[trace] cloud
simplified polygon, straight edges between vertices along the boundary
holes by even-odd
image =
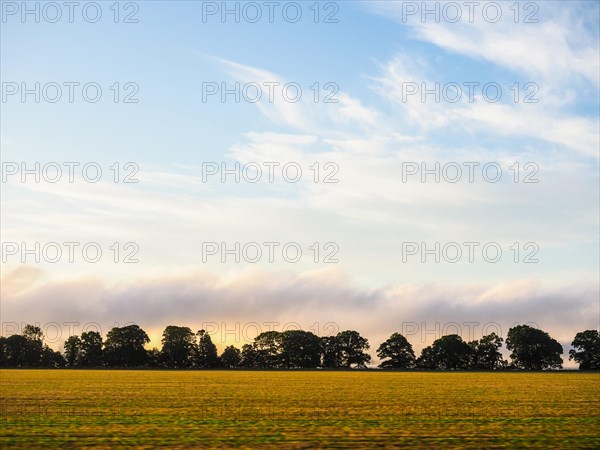
[[[496,103],[484,98],[477,89],[471,99],[468,88],[459,82],[451,82],[458,85],[460,90],[457,103],[449,102],[444,98],[454,98],[454,93],[444,94],[445,86],[451,85],[434,79],[436,70],[429,66],[420,58],[398,55],[381,66],[382,74],[372,78],[374,90],[397,111],[405,122],[416,128],[415,132],[422,133],[427,140],[436,141],[440,133],[450,133],[453,127],[471,135],[484,136],[492,135],[515,138],[532,138],[560,145],[588,157],[600,157],[600,138],[597,128],[597,118],[580,117],[567,114],[557,105],[549,105],[548,100],[550,92],[547,88],[535,98],[540,103],[504,102]],[[436,102],[432,94],[427,97],[422,97],[426,89],[433,90],[437,85],[440,98]],[[508,86],[500,87],[506,96],[509,91]]]
[[[364,131],[378,127],[379,112],[374,108],[364,105],[362,101],[347,92],[341,91],[337,83],[330,82],[318,85],[319,101],[315,101],[315,89],[312,84],[303,84],[302,80],[290,78],[264,69],[221,58],[212,58],[232,81],[248,85],[248,97],[254,98],[254,92],[262,92],[260,99],[254,103],[260,111],[274,125],[283,125],[294,131],[306,134],[314,133],[332,135],[344,131],[352,130],[357,126]]]
[[[18,295],[29,289],[33,288],[40,278],[42,274],[42,270],[40,268],[29,266],[21,266],[10,271],[1,279],[2,283],[2,290],[9,295]]]
[[[262,94],[261,98],[255,103],[260,110],[264,114],[274,123],[282,123],[297,129],[307,129],[313,127],[307,115],[302,110],[306,107],[301,95],[299,102],[293,102],[287,99],[295,99],[297,95],[294,86],[290,87],[289,94],[285,87],[287,83],[298,83],[294,80],[285,80],[280,76],[266,70],[228,60],[217,58],[217,60],[226,73],[234,80],[239,83],[258,85],[258,89]],[[250,95],[253,99],[256,89],[252,88]]]
[[[423,5],[416,2],[368,2],[364,7],[373,13],[390,17],[399,22],[401,27],[408,29],[411,38],[431,44],[438,49],[403,50],[381,65],[381,74],[372,76],[374,90],[400,113],[400,117],[431,139],[455,129],[479,136],[496,136],[534,139],[560,145],[584,156],[598,158],[600,143],[597,125],[599,118],[594,110],[589,116],[579,115],[573,107],[598,96],[600,65],[598,22],[584,17],[598,17],[598,4],[571,2],[567,5],[556,2],[530,3],[540,9],[535,15],[536,23],[515,23],[513,10],[502,4],[503,18],[496,23],[484,20],[480,7],[470,23],[465,5],[462,20],[456,23],[440,20],[436,22],[431,14],[423,19],[420,13]],[[423,88],[432,89],[437,82],[444,86],[454,74],[458,78],[464,77],[456,67],[443,66],[451,72],[441,74],[435,56],[445,55],[436,50],[453,53],[453,61],[475,67],[468,72],[477,79],[451,80],[457,83],[480,81],[484,74],[493,74],[493,80],[499,82],[505,93],[498,104],[485,101],[479,91],[472,103],[465,93],[456,104],[446,101],[434,102],[431,93],[426,102],[420,99]],[[521,90],[528,81],[540,89],[533,97],[539,103],[525,103],[523,95],[515,103],[508,88],[519,80]],[[407,83],[417,83],[420,89],[417,95],[406,95]],[[412,15],[406,15],[406,3],[414,4],[419,13]],[[434,2],[442,10],[446,3]]]
[[[594,271],[593,249],[597,237],[598,217],[598,193],[589,187],[599,182],[588,161],[533,148],[522,155],[503,145],[491,152],[483,146],[474,147],[442,145],[400,134],[348,134],[334,138],[317,134],[254,132],[230,148],[226,165],[277,162],[276,182],[270,184],[265,166],[261,182],[253,184],[244,181],[222,184],[218,175],[205,184],[201,180],[201,167],[193,166],[147,171],[142,168],[137,175],[141,183],[128,184],[104,182],[71,184],[67,182],[22,184],[12,179],[2,187],[7,198],[18,198],[3,216],[3,241],[24,242],[98,241],[105,250],[105,258],[97,265],[46,264],[55,277],[98,272],[115,280],[170,269],[176,260],[177,267],[203,267],[216,271],[225,267],[217,255],[204,264],[202,253],[203,242],[226,242],[230,248],[235,242],[299,242],[304,248],[304,260],[293,268],[298,271],[315,268],[309,248],[313,243],[336,242],[340,249],[340,268],[370,286],[397,282],[399,266],[405,279],[469,280],[475,275],[501,279],[523,276],[523,267],[512,262],[512,243],[534,241],[541,247],[541,263],[527,267],[526,276],[543,276],[564,280]],[[502,267],[478,260],[473,264],[422,264],[418,256],[403,264],[402,245],[406,242],[429,242],[499,242],[505,251]],[[420,171],[450,164],[462,167],[461,181],[453,184],[429,175],[425,184],[420,173],[402,181],[406,163],[416,164]],[[120,265],[113,262],[109,248],[117,241],[122,244],[131,241],[138,243],[140,264]],[[523,165],[530,160],[538,163],[537,184],[514,183],[514,163],[520,162],[520,180],[532,172]],[[504,175],[499,183],[484,182],[482,164],[497,160]],[[302,167],[303,177],[298,183],[283,182],[281,166],[292,161]],[[478,162],[473,183],[469,182],[465,164],[470,161]],[[273,264],[263,261],[257,265],[287,269],[293,267],[279,259]],[[319,183],[314,183],[315,163],[319,163]],[[330,175],[338,182],[324,183],[324,178]],[[45,218],[43,226],[38,223],[41,215]]]
[[[598,18],[598,4],[570,2],[566,4],[555,2],[531,3],[539,11],[533,11],[528,6],[515,21],[514,9],[510,9],[508,4],[502,5],[502,18],[493,24],[478,7],[470,22],[466,6],[462,7],[464,14],[456,24],[445,20],[435,21],[431,14],[423,20],[420,9],[418,14],[406,15],[404,2],[368,2],[365,7],[374,13],[391,17],[410,29],[414,38],[431,43],[446,50],[475,59],[479,59],[531,77],[536,81],[558,88],[562,83],[582,80],[592,83],[598,88],[599,56],[597,22],[585,21],[585,16]],[[524,19],[531,14],[532,22],[528,23]],[[436,2],[443,6],[446,2]]]
[[[516,136],[528,136],[554,143],[560,144],[567,148],[570,148],[584,155],[597,158],[600,156],[600,136],[597,129],[597,120],[580,117],[571,117],[545,113],[542,108],[511,107],[506,105],[488,104],[478,104],[457,113],[457,117],[466,123],[478,123],[483,127],[495,130],[501,134]]]
[[[596,327],[598,287],[593,281],[548,287],[536,280],[518,280],[502,284],[404,284],[375,289],[360,288],[341,270],[334,269],[295,273],[284,271],[245,270],[223,274],[194,271],[172,275],[142,278],[112,284],[95,277],[47,282],[25,291],[10,289],[5,282],[22,276],[22,273],[7,273],[2,280],[2,318],[10,318],[10,323],[37,322],[63,324],[67,322],[100,324],[103,332],[115,324],[138,323],[154,337],[153,345],[159,345],[159,336],[165,326],[172,324],[209,328],[222,349],[225,342],[241,345],[260,331],[270,327],[280,330],[284,327],[319,330],[322,335],[346,329],[356,329],[371,341],[373,356],[379,343],[396,331],[404,331],[418,350],[441,335],[457,332],[467,339],[480,338],[483,332],[496,332],[505,336],[508,328],[516,323],[533,323],[563,342],[570,341],[577,331]]]

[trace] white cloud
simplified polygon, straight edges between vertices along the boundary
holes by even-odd
[[[600,136],[598,132],[597,119],[567,115],[559,108],[548,108],[544,94],[537,94],[536,100],[543,97],[539,103],[494,103],[483,98],[479,92],[470,102],[466,86],[459,101],[455,103],[445,101],[443,95],[437,103],[431,95],[423,100],[421,93],[425,88],[432,89],[437,82],[432,78],[434,70],[420,59],[400,55],[382,66],[382,76],[372,78],[377,83],[374,88],[382,98],[391,103],[407,122],[416,126],[417,132],[427,133],[428,139],[439,140],[439,134],[447,132],[453,127],[457,127],[465,132],[486,135],[500,135],[516,137],[527,137],[558,144],[584,155],[598,158],[600,149]],[[417,94],[407,94],[413,89],[418,89]]]
[[[488,62],[531,77],[533,81],[551,85],[557,89],[564,84],[579,79],[587,81],[598,87],[600,61],[596,23],[586,27],[581,18],[588,14],[592,17],[597,17],[599,5],[586,2],[545,2],[533,4],[541,9],[531,17],[538,23],[524,23],[525,13],[516,21],[511,4],[506,3],[502,4],[502,19],[495,24],[485,19],[480,10],[474,14],[474,20],[469,22],[466,5],[463,18],[457,23],[450,23],[442,19],[437,24],[431,15],[423,21],[421,14],[402,16],[403,2],[368,2],[365,8],[376,13],[393,17],[403,25],[410,27],[415,38],[434,44],[441,48],[476,59],[482,59]],[[438,2],[442,5],[446,2]]]
[[[465,123],[479,125],[479,129],[492,129],[500,134],[516,136],[528,136],[541,140],[559,144],[587,156],[598,158],[600,154],[600,137],[597,120],[582,117],[564,116],[545,112],[544,107],[533,107],[526,105],[521,107],[496,104],[483,104],[479,103],[457,112],[458,117]]]

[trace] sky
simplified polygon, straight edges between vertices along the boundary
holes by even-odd
[[[324,335],[355,328],[369,339],[374,360],[376,347],[395,331],[403,332],[418,350],[444,334],[456,333],[472,340],[492,331],[505,337],[510,326],[527,323],[542,328],[562,343],[566,353],[576,332],[600,327],[599,256],[599,3],[590,1],[490,2],[402,2],[398,1],[214,2],[188,1],[82,2],[72,7],[62,2],[3,2],[0,27],[1,129],[2,335],[15,333],[26,323],[39,323],[53,347],[59,348],[69,334],[136,322],[150,334],[152,346],[160,346],[160,333],[169,324],[208,329],[218,346],[246,344],[260,331],[302,328]]]

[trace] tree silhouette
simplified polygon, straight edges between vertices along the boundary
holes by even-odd
[[[36,326],[26,325],[21,335],[14,335],[4,338],[0,338],[0,365],[12,367],[62,367],[65,362],[61,354],[49,348],[43,341],[44,336],[40,328]]]
[[[46,345],[45,344],[42,351],[41,366],[53,368],[64,367],[65,363],[66,363],[64,358],[60,352],[53,350]]]
[[[315,368],[319,366],[321,357],[321,347],[319,338],[313,333],[301,330],[289,330],[282,333],[280,337],[281,347],[281,361],[283,367],[292,368]]]
[[[101,334],[95,331],[91,331],[87,332],[82,332],[79,345],[79,363],[81,366],[96,367],[102,365],[102,360],[103,344]]]
[[[25,340],[24,342],[25,346],[23,366],[34,367],[42,365],[42,354],[44,350],[43,339],[43,333],[39,327],[31,325],[26,325],[23,329],[22,336]]]
[[[351,368],[349,367],[364,368],[371,359],[370,355],[366,352],[370,347],[367,339],[363,338],[357,331],[349,330],[340,332],[335,336],[338,343],[341,354],[341,363],[342,367]]]
[[[28,342],[26,338],[20,335],[12,335],[6,338],[3,338],[2,346],[2,350],[4,365],[11,367],[25,367],[29,366],[27,357],[28,347]]]
[[[162,362],[162,354],[160,350],[159,350],[155,347],[153,347],[153,348],[147,351],[148,359],[148,366],[153,367],[164,367],[163,363]]]
[[[232,369],[240,367],[242,362],[242,355],[239,349],[232,345],[226,347],[220,357],[220,365],[225,368]]]
[[[549,336],[549,334],[539,329],[534,328],[527,325],[519,325],[509,329],[506,341],[506,346],[508,350],[513,351],[510,355],[514,367],[529,370],[540,370],[558,368],[562,368],[562,359],[560,355],[564,352],[560,343]]]
[[[0,367],[76,367],[85,366],[134,367],[213,368],[221,365],[225,368],[345,368],[365,368],[370,361],[369,342],[356,331],[347,329],[334,336],[319,337],[311,332],[301,330],[271,331],[260,333],[251,344],[244,344],[241,350],[230,344],[219,357],[210,335],[203,329],[194,335],[190,328],[171,325],[165,328],[162,338],[162,349],[145,350],[145,346],[150,341],[147,333],[136,324],[114,328],[108,332],[104,344],[100,333],[92,331],[69,337],[64,343],[64,356],[46,345],[40,327],[26,324],[21,334],[0,338]],[[381,368],[418,368],[436,370],[498,370],[508,366],[500,351],[504,339],[493,333],[468,343],[456,334],[439,337],[431,346],[424,348],[417,360],[410,342],[399,333],[394,333],[376,349]],[[510,327],[506,341],[506,348],[511,351],[511,367],[532,370],[538,370],[562,368],[562,345],[543,331],[526,325]],[[600,370],[600,333],[596,330],[586,330],[576,334],[568,357],[578,362],[581,370]]]
[[[416,363],[416,367],[423,369],[433,370],[438,368],[437,358],[434,350],[432,346],[428,346],[422,349],[421,355],[417,358]]]
[[[259,367],[258,360],[258,356],[256,351],[253,345],[249,344],[245,344],[242,346],[241,357],[241,367],[248,368],[255,368]]]
[[[68,366],[72,366],[71,367],[79,365],[80,357],[80,349],[81,341],[78,336],[70,336],[64,343],[65,358]]]
[[[412,368],[415,364],[415,355],[412,346],[402,334],[398,333],[393,333],[386,341],[381,344],[377,351],[377,356],[383,360],[378,367],[385,368]]]
[[[160,359],[166,367],[179,368],[184,368],[191,367],[194,363],[195,355],[197,351],[196,344],[196,337],[189,327],[171,326],[166,327],[162,336],[162,347]]]
[[[282,350],[281,341],[282,337],[280,332],[274,331],[268,331],[259,334],[254,340],[253,346],[255,351],[255,363],[256,367],[265,368],[277,368],[282,366]]]
[[[196,359],[196,366],[200,368],[215,368],[218,364],[218,358],[217,349],[208,333],[204,330],[199,330],[197,333],[198,339]]]
[[[111,366],[138,367],[146,365],[148,361],[148,353],[144,347],[150,341],[146,332],[137,325],[129,325],[124,327],[113,327],[107,334],[104,352],[104,359],[107,365]]]
[[[571,344],[573,348],[569,352],[569,360],[574,359],[579,365],[579,370],[600,370],[600,333],[596,330],[587,330],[582,332],[578,332]]]
[[[417,362],[417,364],[420,368],[446,370],[463,370],[469,368],[472,350],[470,346],[458,335],[454,334],[441,337],[433,342],[432,346],[424,348],[421,356]]]
[[[475,340],[469,343],[472,350],[472,359],[469,367],[473,369],[490,370],[497,370],[507,365],[498,349],[502,346],[503,339],[494,333],[490,334],[482,337],[479,341]]]
[[[340,346],[338,340],[336,336],[325,336],[320,338],[321,346],[321,363],[322,367],[327,368],[335,368],[342,367],[342,355]]]

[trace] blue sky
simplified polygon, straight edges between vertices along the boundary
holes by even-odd
[[[111,2],[102,2],[102,20],[90,24],[76,13],[74,22],[21,21],[17,12],[1,24],[1,78],[4,83],[98,83],[104,90],[100,102],[87,104],[78,94],[73,102],[22,102],[17,94],[2,101],[2,162],[95,162],[105,169],[101,182],[21,183],[15,175],[2,184],[2,242],[98,242],[106,249],[115,241],[138,243],[140,263],[124,265],[105,257],[98,263],[22,263],[16,255],[3,262],[3,316],[15,321],[90,320],[143,320],[155,331],[171,322],[188,320],[187,307],[204,320],[246,321],[301,316],[305,322],[336,321],[344,328],[361,328],[375,343],[405,320],[434,321],[504,320],[507,324],[534,320],[566,342],[580,329],[598,327],[598,169],[599,7],[597,2],[536,2],[535,23],[523,23],[528,2],[520,2],[518,24],[508,2],[501,2],[502,19],[492,24],[476,12],[473,23],[401,16],[410,2],[320,2],[320,16],[337,8],[336,23],[314,23],[310,2],[299,2],[304,16],[296,23],[287,23],[277,12],[273,22],[221,21],[216,14],[203,23],[202,12],[209,2],[136,2],[138,23],[112,23]],[[339,248],[337,264],[314,263],[309,255],[298,262],[221,263],[217,257],[202,261],[203,242],[299,242],[305,250],[313,243],[334,242]],[[221,183],[216,176],[202,183],[202,168],[205,163],[296,163],[304,169],[301,182]],[[417,256],[403,262],[402,250],[403,243],[496,242],[504,251],[501,261],[421,262]],[[220,101],[218,95],[202,101],[203,82],[232,85],[237,83],[294,82],[303,88],[300,102],[286,103],[278,91],[274,102]],[[474,183],[420,182],[417,175],[402,183],[405,164],[496,163],[504,171],[499,183],[486,182],[477,169]],[[503,94],[497,103],[486,101],[478,87],[472,101],[421,101],[419,94],[403,98],[407,87],[471,83],[500,85]],[[139,184],[111,183],[110,164],[137,163]],[[338,184],[311,183],[311,164],[336,163]],[[539,249],[537,264],[514,263],[511,247],[517,241],[520,247],[532,241]],[[138,103],[114,103],[110,85],[136,83]],[[513,182],[513,163],[535,163],[538,183]],[[313,102],[311,86],[319,82],[321,98],[325,82],[337,86],[336,103]],[[144,297],[154,284],[164,287],[164,296]],[[87,284],[94,287],[93,300],[77,297]],[[535,86],[537,104],[521,101]],[[366,325],[361,320],[367,310],[374,316]],[[519,88],[519,103],[513,100],[515,82]],[[248,310],[239,292],[256,307]],[[31,307],[38,308],[40,317],[30,318]],[[276,304],[269,303],[274,292],[281,296]],[[185,296],[200,289],[203,298]],[[116,300],[125,296],[134,309]]]

